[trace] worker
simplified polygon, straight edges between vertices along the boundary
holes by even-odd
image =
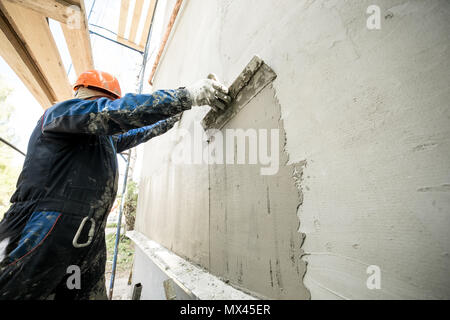
[[[105,274],[106,255],[105,232],[107,217],[116,196],[118,177],[117,154],[164,133],[173,127],[182,112],[194,106],[209,105],[216,110],[225,108],[230,99],[224,86],[210,76],[189,87],[172,90],[160,90],[150,94],[127,94],[122,97],[118,80],[108,73],[92,70],[80,75],[74,86],[75,98],[55,104],[44,112],[31,135],[22,171],[18,179],[17,188],[11,199],[11,206],[0,223],[0,300],[21,299],[106,299]],[[79,284],[71,278],[78,269],[80,275]]]

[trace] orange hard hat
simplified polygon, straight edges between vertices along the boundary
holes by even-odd
[[[74,85],[73,89],[76,90],[81,86],[86,87],[91,87],[99,89],[104,90],[116,97],[119,98],[121,97],[121,89],[117,78],[110,74],[102,71],[96,70],[88,70],[88,71],[81,73]]]

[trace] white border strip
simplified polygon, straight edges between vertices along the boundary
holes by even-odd
[[[217,277],[203,270],[199,267],[191,263],[170,251],[154,241],[149,239],[141,233],[135,230],[126,232],[126,236],[132,240],[146,255],[157,266],[170,278],[185,291],[193,294],[197,299],[204,300],[256,300],[256,298],[236,289],[222,281]]]

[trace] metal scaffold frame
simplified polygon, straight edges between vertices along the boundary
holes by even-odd
[[[127,154],[126,160],[126,165],[120,205],[119,214],[117,221],[117,226],[115,243],[111,276],[110,280],[109,293],[109,299],[112,300],[114,287],[115,276],[117,264],[117,260],[118,250],[120,239],[121,223],[123,211],[125,200],[125,195],[127,184],[128,176],[131,154],[131,149]],[[139,84],[138,93],[141,94],[143,90],[143,84],[148,56],[149,47],[152,30],[154,14],[156,12],[156,8],[158,4],[158,1],[156,1],[155,7],[151,21],[150,28],[148,33],[145,47],[144,52],[141,53],[143,61],[140,76]],[[127,47],[125,44],[118,43]],[[134,49],[130,48],[136,51],[138,51]]]

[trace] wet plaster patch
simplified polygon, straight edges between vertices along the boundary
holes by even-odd
[[[303,253],[301,246],[305,237],[299,230],[300,221],[298,215],[299,209],[303,202],[302,183],[303,170],[306,165],[306,161],[289,164],[288,154],[285,150],[286,138],[280,108],[272,82],[275,77],[273,72],[266,64],[261,64],[251,79],[247,77],[248,71],[243,73],[240,78],[245,82],[230,107],[230,111],[214,117],[210,114],[206,116],[204,122],[205,129],[218,128],[224,133],[228,129],[257,130],[278,130],[278,151],[279,165],[278,172],[272,175],[260,175],[261,164],[214,164],[209,166],[210,200],[210,271],[233,284],[257,293],[270,299],[310,299],[310,293],[303,284],[306,265],[302,258]],[[224,146],[228,143],[225,137]]]
[[[450,192],[450,184],[446,183],[448,184],[444,184],[437,186],[422,187],[417,189],[418,192]]]

